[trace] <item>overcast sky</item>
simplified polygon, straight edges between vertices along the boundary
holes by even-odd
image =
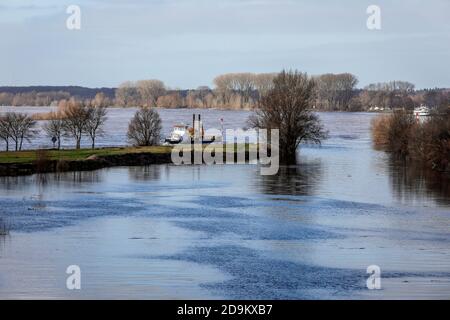
[[[92,87],[115,86],[124,81],[157,78],[173,88],[195,88],[201,85],[212,85],[212,79],[218,74],[232,72],[274,72],[286,68],[298,69],[312,74],[350,72],[358,76],[361,87],[373,82],[405,80],[415,83],[417,87],[450,87],[450,0],[308,0],[62,0],[0,0],[0,85],[79,85]],[[67,8],[71,3],[81,7],[81,30],[71,31],[66,28]],[[381,30],[368,30],[366,9],[371,3],[381,7]]]

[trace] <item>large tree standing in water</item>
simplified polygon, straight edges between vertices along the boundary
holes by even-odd
[[[317,115],[311,111],[314,104],[315,92],[315,81],[306,74],[296,71],[283,71],[273,79],[273,86],[261,99],[258,108],[248,121],[251,127],[266,129],[279,129],[279,133],[280,163],[287,164],[296,164],[296,151],[301,142],[316,143],[321,143],[321,140],[327,138],[327,133],[324,129]]]

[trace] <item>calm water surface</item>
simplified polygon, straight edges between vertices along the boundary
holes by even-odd
[[[0,216],[10,223],[12,230],[9,236],[0,237],[0,298],[142,298],[146,299],[175,298],[327,299],[450,298],[450,195],[448,182],[391,162],[385,154],[371,149],[369,129],[372,114],[320,113],[321,117],[331,136],[321,147],[302,145],[298,166],[282,167],[277,176],[261,176],[256,165],[189,166],[179,167],[171,165],[125,168],[113,168],[95,171],[0,179]],[[100,141],[100,145],[125,144],[126,125],[134,110],[112,109],[110,113],[105,137]],[[201,110],[206,126],[220,127],[219,119],[223,116],[226,128],[242,128],[249,112]],[[193,110],[160,110],[166,133],[174,122],[189,122]],[[66,290],[66,267],[74,264],[82,269],[82,289],[77,291]],[[367,290],[366,267],[377,264],[382,270],[382,290]],[[36,112],[36,108],[25,108],[26,112]]]

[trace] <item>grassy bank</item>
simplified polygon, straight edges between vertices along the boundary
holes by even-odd
[[[47,160],[55,160],[76,161],[85,160],[95,155],[99,157],[142,153],[169,154],[171,151],[171,147],[167,146],[151,146],[149,147],[115,147],[109,148],[87,149],[81,149],[77,150],[73,149],[61,150],[49,150],[45,151]],[[24,150],[26,151],[8,152],[0,152],[0,164],[18,164],[31,163],[38,160],[39,154],[36,150]]]
[[[73,149],[63,150],[31,150],[12,152],[0,152],[0,176],[11,176],[28,175],[40,173],[95,170],[108,167],[125,166],[143,166],[155,164],[168,164],[172,163],[171,150],[172,152],[172,146],[152,146],[148,147],[118,147],[91,149],[81,149],[77,150]],[[246,159],[250,158],[250,150],[257,151],[257,144],[236,144],[234,145],[227,145],[224,151],[224,162],[226,157],[226,153],[234,153],[234,159],[237,159],[237,153],[244,151]]]
[[[32,150],[13,152],[0,152],[0,176],[14,176],[29,175],[39,173],[63,172],[72,171],[86,171],[95,170],[108,167],[123,166],[142,166],[154,164],[163,164],[171,162],[171,147],[159,146],[153,146],[151,147],[119,147],[92,149],[66,150]]]

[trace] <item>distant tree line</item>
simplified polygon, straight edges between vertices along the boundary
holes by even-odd
[[[156,80],[148,80],[122,83],[116,91],[114,104],[120,106],[142,106],[172,108],[210,108],[233,109],[253,109],[258,107],[261,99],[274,85],[273,81],[277,75],[276,73],[264,73],[260,74],[248,73],[231,73],[217,76],[214,80],[214,89],[202,85],[194,90],[171,90],[166,88],[163,82]],[[383,83],[372,84],[362,89],[357,89],[358,80],[355,75],[348,73],[340,74],[326,74],[313,77],[315,83],[314,102],[314,109],[328,111],[363,111],[381,109],[412,109],[424,103],[432,108],[444,108],[450,105],[450,89],[443,89],[415,90],[414,84],[404,81],[394,81]]]
[[[40,106],[59,105],[65,101],[74,100],[84,104],[90,104],[93,99],[105,106],[134,107],[190,108],[253,109],[258,107],[262,97],[273,87],[276,73],[230,73],[217,76],[213,81],[215,87],[201,86],[193,90],[170,89],[162,81],[154,79],[123,83],[117,88],[106,88],[94,89],[78,87],[0,87],[0,106]],[[315,83],[314,100],[313,108],[317,110],[330,111],[358,111],[396,109],[404,109],[408,110],[423,104],[433,108],[447,108],[450,104],[450,89],[436,89],[416,90],[414,84],[404,81],[394,81],[383,83],[371,84],[363,88],[357,88],[358,78],[351,73],[333,74],[329,73],[312,77]]]
[[[14,94],[10,92],[0,92],[0,105],[5,106],[49,106],[57,104],[61,100],[66,99],[70,99],[71,97],[70,93],[62,91],[54,92],[40,92],[33,91],[29,92],[18,93]]]
[[[34,86],[20,87],[2,86],[0,89],[0,106],[44,106],[57,105],[60,100],[73,98],[80,100],[93,99],[96,94],[101,93],[108,98],[113,99],[115,94],[115,88],[90,88],[75,86]]]
[[[162,81],[156,80],[145,80],[134,82],[126,82],[122,84],[117,88],[115,96],[115,104],[121,106],[136,106],[153,107],[176,108],[212,108],[235,109],[250,109],[256,106],[261,96],[273,86],[273,80],[277,74],[234,73],[221,75],[214,79],[215,88],[212,89],[207,86],[201,86],[193,90],[172,90],[167,88]]]

